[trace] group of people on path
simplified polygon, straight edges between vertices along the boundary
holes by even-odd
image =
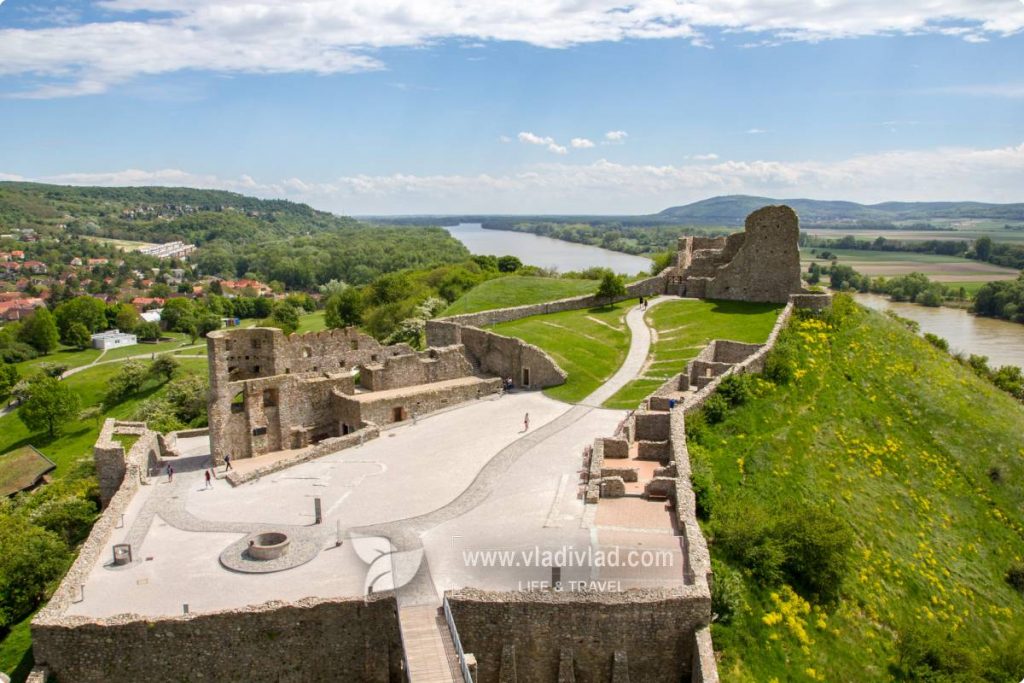
[[[641,310],[646,310],[648,306],[649,302],[649,300],[642,296],[640,296],[639,299],[639,305]]]
[[[204,488],[213,488],[212,480],[217,477],[213,470],[214,465],[211,460],[211,466],[204,469]],[[172,483],[175,471],[173,465],[168,463],[165,470],[167,477],[167,483]],[[225,472],[233,469],[231,462],[231,457],[228,453],[224,458]]]

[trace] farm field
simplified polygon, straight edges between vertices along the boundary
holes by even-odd
[[[475,287],[451,304],[441,315],[448,316],[539,303],[588,294],[595,292],[600,282],[593,280],[567,279],[527,276],[509,276],[486,281]]]
[[[972,242],[981,237],[988,236],[994,241],[1016,243],[1024,242],[1024,230],[1009,230],[1001,229],[1001,225],[1006,222],[1001,222],[997,229],[920,230],[829,229],[817,228],[802,228],[801,232],[817,236],[838,239],[850,234],[860,239],[874,239],[881,236],[887,239],[910,241],[935,240],[959,240]]]
[[[838,316],[794,320],[779,342],[793,379],[776,384],[757,377],[751,384],[753,394],[713,425],[690,419],[690,455],[701,484],[700,502],[715,568],[716,585],[728,587],[729,596],[715,608],[723,616],[712,625],[722,681],[847,680],[852,670],[860,681],[919,680],[1017,681],[1024,662],[1022,650],[1024,598],[1003,579],[1009,566],[1024,557],[1024,490],[1009,483],[1024,476],[1024,437],[1020,430],[1024,407],[893,320],[858,307],[837,297]],[[749,533],[745,548],[757,548],[759,530],[792,510],[830,510],[851,535],[849,571],[838,582],[838,601],[819,601],[803,587],[769,579],[755,579],[756,550],[726,552],[728,533]],[[896,674],[900,667],[915,667],[916,675]],[[897,642],[916,643],[900,652]],[[944,675],[924,675],[936,669]]]
[[[1017,279],[1018,271],[982,262],[950,256],[930,254],[917,254],[905,252],[890,252],[859,250],[828,249],[829,252],[837,256],[839,265],[848,265],[860,273],[873,277],[883,276],[888,277],[916,272],[920,272],[937,281],[950,283]],[[805,271],[813,261],[826,266],[830,261],[814,258],[807,249],[801,251],[801,269]]]
[[[684,370],[687,362],[697,355],[705,345],[715,338],[762,344],[770,333],[782,305],[727,301],[693,300],[669,300],[648,310],[645,317],[648,326],[652,328],[652,346],[642,376],[625,386],[605,403],[605,407],[632,409],[646,396],[672,376]]]

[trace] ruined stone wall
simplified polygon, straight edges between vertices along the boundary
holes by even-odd
[[[594,295],[585,295],[548,302],[453,316],[427,322],[428,346],[441,346],[458,342],[441,340],[431,337],[431,322],[453,323],[461,326],[484,327],[538,315],[607,305],[607,299],[599,298]],[[665,293],[665,273],[626,284],[626,296],[615,299],[619,301],[644,296],[655,296]]]
[[[287,336],[277,328],[236,329],[211,332],[207,339],[210,382],[208,409],[212,454],[218,464],[228,453],[238,459],[286,448],[300,447],[314,439],[338,435],[339,426],[327,412],[330,390],[347,382],[344,376],[360,365],[385,362],[392,356],[415,356],[415,351],[406,344],[382,346],[373,338],[353,328]],[[233,399],[241,392],[245,395],[245,408],[241,413],[232,408]],[[263,390],[276,391],[275,406],[264,406]],[[298,434],[293,433],[292,426],[301,427]]]
[[[142,680],[167,681],[363,681],[398,683],[405,680],[402,670],[402,649],[395,596],[390,592],[363,599],[307,599],[292,604],[275,602],[239,610],[147,620],[129,615],[97,620],[79,617],[35,619],[32,626],[33,650],[37,664],[45,665],[58,680],[79,683],[128,683]]]
[[[447,347],[432,348],[417,354],[388,357],[381,363],[362,366],[360,370],[360,382],[362,387],[370,392],[411,386],[465,377],[473,374],[473,367],[468,359],[464,348],[460,345],[452,345]]]
[[[521,340],[472,327],[461,327],[458,331],[463,345],[482,373],[505,378],[511,377],[517,387],[541,388],[559,385],[565,382],[567,375],[544,350]],[[529,371],[529,383],[524,381],[524,369]]]
[[[129,464],[134,461],[138,463],[141,470],[133,475],[147,480],[153,463],[159,460],[161,453],[159,434],[148,429],[144,422],[125,422],[108,418],[104,422],[93,448],[93,456],[100,490],[101,506],[107,507],[117,492],[129,471]],[[114,438],[116,434],[139,436],[127,454],[122,444]]]
[[[332,409],[342,422],[353,426],[371,423],[383,427],[394,423],[408,420],[447,408],[497,392],[502,384],[499,378],[469,378],[422,385],[394,390],[350,396],[335,392],[332,398]],[[396,419],[396,409],[399,413],[401,419]]]
[[[502,652],[513,646],[517,681],[558,681],[560,659],[563,649],[571,652],[575,680],[596,683],[611,683],[615,651],[623,652],[631,681],[676,683],[689,677],[692,669],[695,630],[706,623],[710,613],[710,595],[697,595],[691,590],[648,589],[609,593],[527,592],[489,592],[471,588],[446,593],[464,650],[477,658],[477,683],[494,683],[500,680]]]
[[[798,241],[799,237],[798,217],[788,206],[767,206],[752,213],[746,218],[744,238],[733,254],[729,254],[734,239],[731,235],[722,255],[729,261],[718,269],[713,278],[707,283],[705,294],[706,298],[785,303],[791,294],[800,293],[803,288],[800,276]]]

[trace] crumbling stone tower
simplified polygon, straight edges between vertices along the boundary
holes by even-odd
[[[676,265],[669,274],[668,293],[691,297],[778,303],[787,303],[790,295],[804,292],[800,276],[799,237],[799,222],[796,213],[786,205],[763,207],[746,217],[745,231],[718,238],[680,237]]]

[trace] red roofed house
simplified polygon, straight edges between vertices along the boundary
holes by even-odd
[[[27,261],[23,264],[25,268],[36,274],[44,274],[48,272],[48,268],[43,262],[37,261],[31,260],[33,261]]]
[[[159,297],[136,297],[132,299],[131,303],[140,313],[148,308],[156,308],[164,306],[164,299]]]
[[[34,297],[0,302],[0,319],[7,321],[17,321],[31,314],[37,308],[45,306],[45,302],[40,298]]]

